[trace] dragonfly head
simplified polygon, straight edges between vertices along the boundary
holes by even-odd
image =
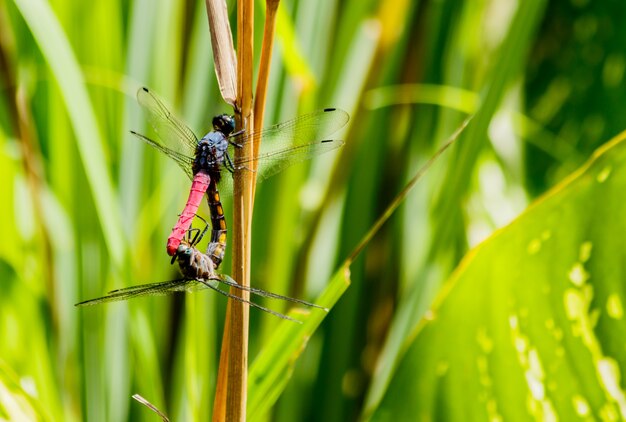
[[[176,253],[174,257],[179,259],[177,260],[183,260],[188,261],[192,255],[193,254],[193,250],[190,246],[183,242],[178,247]]]
[[[212,122],[214,130],[222,133],[227,136],[234,131],[235,127],[235,121],[234,117],[226,114],[222,114],[214,117]]]

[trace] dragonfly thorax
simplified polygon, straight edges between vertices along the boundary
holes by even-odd
[[[193,164],[193,173],[195,174],[201,171],[208,173],[212,178],[216,179],[215,182],[219,182],[220,172],[220,167],[224,164],[225,158],[229,144],[227,138],[222,132],[216,131],[211,131],[204,136],[198,143],[195,153],[195,158]]]

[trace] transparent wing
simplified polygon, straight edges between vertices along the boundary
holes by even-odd
[[[195,280],[183,279],[169,281],[138,285],[111,291],[105,296],[84,301],[76,304],[75,306],[89,306],[107,302],[120,301],[130,299],[137,297],[147,296],[164,295],[179,291],[192,291],[204,288],[207,288]]]
[[[216,280],[217,281],[224,283],[226,279],[230,279],[233,284],[233,287],[241,288],[242,287],[229,277],[221,275],[216,275],[216,277],[212,279],[206,280],[199,279],[196,281],[203,284],[207,287],[231,299],[236,300],[240,302],[245,303],[252,307],[256,308],[279,318],[289,320],[301,324],[302,322],[281,313],[277,312],[251,301],[247,300],[220,289],[214,284]]]
[[[250,162],[258,161],[257,180],[263,180],[295,163],[309,159],[315,156],[342,146],[345,142],[337,140],[325,139],[330,135],[345,126],[349,119],[348,113],[340,109],[334,108],[329,108],[309,113],[251,134],[234,137],[233,142],[242,145],[251,142],[262,142],[258,158],[250,156],[239,157],[233,161],[236,169],[251,169]],[[232,157],[236,156],[233,151]]]
[[[154,148],[162,152],[175,161],[180,167],[188,176],[191,179],[193,179],[193,172],[192,170],[193,158],[178,152],[171,150],[167,148],[155,141],[143,135],[133,131],[131,131],[131,135],[132,134]]]
[[[230,156],[236,169],[244,170],[253,168],[252,161],[257,161],[257,180],[262,181],[291,165],[343,146],[343,141],[325,138],[345,126],[349,119],[348,113],[338,108],[328,108],[313,112],[250,134],[245,134],[231,138],[234,144],[243,145],[250,142],[261,142],[259,157],[239,156],[235,159],[234,146],[230,148]],[[143,141],[172,158],[190,178],[193,178],[192,169],[193,159],[198,140],[193,131],[171,113],[160,98],[146,87],[138,89],[137,97],[139,104],[146,110],[150,122],[159,136],[154,140],[135,132],[131,132]],[[225,170],[219,188],[222,196],[230,196],[232,192],[232,179]]]
[[[157,133],[157,140],[150,143],[152,146],[159,145],[158,149],[174,158],[173,155],[177,155],[189,157],[194,156],[198,140],[193,131],[179,119],[171,113],[160,98],[146,87],[141,87],[137,93],[137,98],[138,102],[146,112],[149,121],[151,125]]]
[[[245,290],[260,296],[289,301],[311,307],[322,309],[328,312],[328,309],[322,307],[299,299],[295,299],[254,288],[242,286],[236,282],[229,276],[220,274],[208,280],[196,279],[179,279],[170,281],[145,284],[118,289],[111,291],[105,296],[84,301],[76,304],[75,306],[89,306],[103,303],[126,300],[138,297],[149,296],[166,295],[175,292],[191,292],[206,289],[211,289],[225,296],[248,304],[251,306],[278,317],[296,322],[300,322],[292,318],[250,301],[244,299],[218,288],[216,283],[221,283],[241,290]]]
[[[328,313],[328,309],[318,305],[299,299],[289,297],[270,292],[260,289],[252,287],[245,286],[238,284],[235,280],[230,277],[226,275],[218,274],[220,275],[216,275],[215,280],[219,282],[228,286],[247,291],[258,296],[280,300],[286,301],[320,309],[324,310]]]
[[[189,292],[206,289],[211,289],[229,298],[246,303],[251,306],[278,317],[284,319],[299,323],[301,322],[290,317],[234,295],[217,287],[217,282],[223,282],[222,277],[230,283],[240,286],[229,277],[220,275],[213,279],[205,280],[197,279],[181,279],[164,282],[153,283],[140,285],[114,290],[110,292],[105,296],[81,302],[74,305],[80,307],[93,305],[110,302],[126,300],[138,297],[149,296],[166,295],[175,292]]]

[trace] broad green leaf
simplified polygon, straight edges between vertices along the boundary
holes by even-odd
[[[623,388],[626,331],[623,316],[626,269],[626,205],[622,197],[626,187],[626,136],[626,131],[596,153],[590,162],[539,200],[511,224],[495,234],[468,254],[451,278],[431,310],[406,340],[403,353],[381,403],[371,414],[373,420],[564,420],[587,419],[622,420],[626,417],[626,395]]]

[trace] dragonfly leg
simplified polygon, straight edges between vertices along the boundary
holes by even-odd
[[[195,214],[195,217],[201,220],[204,224],[204,228],[201,230],[197,228],[192,227],[188,229],[186,235],[185,234],[186,239],[185,240],[191,247],[195,247],[202,239],[208,230],[209,224],[204,218],[197,214]],[[170,264],[172,265],[175,263],[178,253],[175,253],[172,257]],[[192,233],[196,233],[192,236]]]
[[[208,230],[209,225],[206,220],[196,213],[195,217],[201,220],[204,224],[204,228],[202,229],[192,227],[187,230],[185,241],[191,246],[193,247],[200,242]],[[193,233],[193,238],[192,236]]]
[[[224,167],[232,174],[234,173],[235,169],[234,165],[228,153],[225,153],[224,157],[225,157]]]
[[[184,238],[184,241],[191,244],[198,236],[200,232],[200,228],[193,228],[193,227],[188,229],[186,234]],[[192,233],[193,235],[193,241],[192,238]]]
[[[256,173],[257,171],[247,166],[243,165],[238,167],[237,166],[236,170],[246,170],[251,172]]]
[[[237,147],[241,148],[242,146],[243,145],[230,140],[230,138],[233,138],[242,134],[245,133],[246,129],[244,128],[230,134],[229,133],[228,139],[229,137],[229,143],[234,146]]]
[[[189,242],[192,247],[199,243],[208,230],[209,225],[207,221],[203,218],[197,214],[195,216],[199,219],[204,223],[204,227],[201,232],[198,228],[194,228],[193,230],[197,231],[196,234],[193,239]]]
[[[244,147],[242,146],[244,145],[231,140],[233,138],[245,133],[246,129],[247,128],[243,128],[238,131],[230,133],[227,138],[229,143],[230,144],[235,147],[240,148]]]

